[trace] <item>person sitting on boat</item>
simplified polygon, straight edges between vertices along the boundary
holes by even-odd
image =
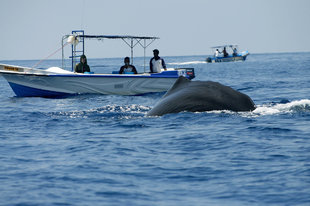
[[[80,59],[80,63],[78,63],[75,67],[75,72],[79,73],[90,72],[90,68],[88,64],[87,63],[87,59],[85,55],[83,55],[85,54],[81,55]]]
[[[228,54],[226,50],[226,48],[225,46],[222,52],[224,57],[228,57]]]
[[[237,48],[235,46],[233,49],[233,56],[237,56]]]
[[[150,72],[153,73],[160,73],[162,69],[167,70],[166,67],[165,60],[160,57],[159,56],[159,51],[158,49],[154,49],[153,52],[154,57],[152,59],[151,57],[150,64]]]
[[[130,59],[129,57],[125,57],[124,60],[125,65],[123,65],[120,69],[119,74],[130,73],[138,74],[137,73],[137,72],[136,68],[132,65],[130,63]]]

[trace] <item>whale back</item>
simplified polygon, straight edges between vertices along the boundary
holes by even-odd
[[[179,77],[175,83],[159,101],[151,111],[149,111],[147,115],[152,116],[158,116],[169,113],[176,113],[184,111],[195,112],[209,111],[216,110],[229,110],[238,112],[241,111],[251,111],[255,109],[255,105],[249,96],[217,82],[207,81],[191,81],[183,77]]]

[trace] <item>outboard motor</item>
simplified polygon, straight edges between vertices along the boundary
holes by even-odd
[[[189,79],[191,80],[191,79],[195,78],[195,75],[194,68],[185,68],[186,70],[186,74],[187,74]]]

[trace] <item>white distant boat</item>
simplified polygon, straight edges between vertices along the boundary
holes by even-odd
[[[215,55],[211,57],[207,57],[206,61],[209,63],[224,62],[243,61],[245,61],[250,52],[246,51],[243,51],[239,53],[238,50],[238,45],[234,44],[235,45],[227,45],[211,47],[212,50],[214,54]],[[225,49],[226,51],[226,48],[229,49],[225,55],[223,51]],[[218,50],[218,53],[215,51]]]
[[[159,73],[148,73],[146,72],[138,74],[118,74],[116,71],[111,74],[103,73],[94,73],[90,72],[84,73],[78,73],[72,72],[75,65],[75,58],[79,57],[78,52],[84,55],[84,39],[121,39],[127,43],[131,48],[131,59],[133,52],[133,47],[139,43],[144,49],[152,43],[157,37],[120,36],[96,35],[84,35],[84,31],[73,31],[71,35],[64,36],[62,42],[68,38],[71,42],[73,38],[75,43],[80,42],[83,44],[83,51],[76,51],[76,43],[72,47],[72,71],[68,71],[58,67],[52,67],[45,70],[12,65],[0,64],[0,73],[7,81],[17,96],[22,97],[54,97],[67,95],[84,94],[105,94],[128,95],[137,95],[156,92],[163,92],[168,90],[174,83],[179,76],[184,76],[190,79],[195,77],[193,68],[168,69]],[[150,40],[152,42],[146,45],[146,40]],[[140,43],[143,39],[144,44]],[[63,56],[63,63],[64,61],[64,54]]]

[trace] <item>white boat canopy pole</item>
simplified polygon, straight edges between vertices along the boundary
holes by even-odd
[[[144,50],[144,71],[145,73],[146,61],[145,62],[146,54],[146,48],[151,44],[157,39],[158,39],[157,37],[153,37],[153,39],[139,38],[122,38],[122,39],[131,49],[131,64],[133,64],[133,49],[137,44],[141,44],[140,45]],[[147,44],[146,40],[150,40],[151,41]],[[141,41],[142,39],[144,40],[142,45]],[[136,41],[134,45],[134,40]],[[130,41],[128,44],[128,40]]]

